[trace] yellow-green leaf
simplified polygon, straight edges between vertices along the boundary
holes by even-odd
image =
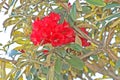
[[[76,56],[72,55],[70,59],[66,59],[67,62],[73,67],[79,70],[83,70],[84,66],[84,62],[79,58]]]
[[[93,5],[100,6],[105,6],[106,5],[103,0],[86,0],[87,2]]]
[[[6,19],[3,24],[3,25],[6,29],[7,27],[17,23],[19,19],[18,17],[10,17]]]
[[[76,7],[77,11],[82,11],[82,8],[80,3],[79,0],[75,0],[77,1],[74,3],[76,3]]]

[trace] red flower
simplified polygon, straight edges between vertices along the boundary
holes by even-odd
[[[26,52],[22,49],[18,51],[22,52],[20,53],[24,53]]]
[[[80,37],[82,43],[82,47],[83,45],[85,47],[90,46],[90,42],[88,42],[88,40],[84,38],[82,38]]]
[[[54,12],[52,12],[49,14],[49,18],[50,17],[52,21],[58,22],[60,19],[60,15]]]
[[[40,20],[38,19],[40,18],[37,18],[32,25],[33,26],[32,30],[34,31],[38,31],[44,26],[42,21]]]
[[[33,31],[30,36],[31,40],[34,44],[34,45],[38,45],[39,44],[41,40],[38,34],[37,34]]]
[[[64,44],[71,43],[69,42],[74,42],[75,40],[75,34],[72,28],[63,28],[63,30],[61,32],[64,36],[65,37]]]
[[[82,43],[83,44],[81,45],[85,47],[90,46],[90,42],[88,42],[88,40],[84,38],[80,37]],[[83,27],[79,29],[84,32],[84,33],[88,35],[88,31],[87,33],[86,28]]]
[[[84,32],[84,33],[88,35],[88,31],[87,33],[86,28],[82,27],[79,29]]]
[[[70,27],[69,23],[65,21],[64,21],[62,25],[63,25],[64,28],[66,28]]]
[[[111,0],[104,0],[105,3],[111,2]]]
[[[63,45],[64,41],[64,35],[60,33],[54,33],[51,38],[51,42],[52,46],[55,46],[53,47],[58,46],[59,46]]]
[[[71,8],[72,6],[70,2],[68,4],[68,8]]]
[[[44,17],[40,20],[39,18],[34,21],[33,24],[32,32],[30,37],[31,41],[35,44],[33,45],[37,45],[41,43],[41,41],[43,41],[43,45],[49,43],[53,44],[51,45],[55,47],[55,46],[59,46],[67,44],[71,42],[74,42],[75,40],[75,34],[73,29],[71,28],[70,27],[69,23],[65,21],[61,24],[59,24],[60,16],[60,15],[54,12],[51,12],[49,15]]]
[[[47,55],[49,51],[47,50],[43,50],[43,54],[46,55]]]

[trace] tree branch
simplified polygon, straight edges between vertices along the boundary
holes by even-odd
[[[74,29],[78,34],[78,35],[82,35],[82,37],[87,38],[85,39],[89,40],[97,45],[99,45],[101,43],[93,39],[83,32],[76,27],[73,27]]]
[[[100,52],[100,49],[96,49],[98,50],[94,50],[93,52],[86,53],[88,54],[82,54],[84,55],[80,56],[80,59],[84,59],[94,54],[96,54]]]
[[[0,57],[0,61],[8,62],[12,62],[14,64],[18,62],[14,60],[11,60],[3,58]]]

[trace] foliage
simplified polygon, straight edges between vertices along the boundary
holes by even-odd
[[[0,78],[3,80],[23,80],[23,75],[25,74],[27,80],[72,80],[77,77],[81,78],[82,80],[86,78],[82,76],[84,74],[87,78],[91,80],[91,76],[93,76],[96,72],[100,73],[104,75],[102,79],[109,78],[107,77],[112,78],[116,80],[120,80],[120,60],[119,58],[120,50],[120,1],[118,0],[89,0],[81,1],[77,0],[71,5],[70,3],[68,6],[68,0],[7,0],[3,0],[0,4],[0,9],[6,9],[5,15],[6,14],[10,13],[9,18],[8,18],[4,21],[3,25],[5,29],[12,26],[11,36],[11,40],[7,43],[9,44],[4,45],[2,50],[6,52],[10,45],[15,44],[19,44],[19,46],[15,47],[13,51],[12,50],[10,54],[11,56],[9,57],[13,57],[13,60],[3,59],[5,58],[0,58],[0,66],[1,64],[0,71],[1,75]],[[64,20],[66,20],[74,30],[76,34],[75,37],[75,42],[74,42],[60,46],[54,47],[50,44],[38,45],[34,45],[30,39],[30,35],[32,31],[32,24],[35,19],[39,17],[41,19],[49,14],[51,12],[55,12],[60,14],[61,18],[59,22],[60,23],[64,22]],[[82,46],[82,42],[83,43],[81,38],[82,38],[90,43],[89,46]],[[6,69],[10,69],[10,73],[6,74]],[[14,59],[17,54],[20,57],[16,60]],[[83,31],[79,28],[84,28],[88,31]],[[0,44],[1,47],[3,45],[1,44]],[[43,47],[40,49],[38,48]]]

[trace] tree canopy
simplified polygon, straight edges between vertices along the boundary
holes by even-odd
[[[104,76],[101,78],[96,78],[96,80],[111,78],[116,80],[120,80],[120,0],[77,0],[73,3],[71,3],[67,0],[2,0],[0,3],[0,10],[5,10],[5,16],[9,13],[9,17],[3,22],[3,27],[6,31],[8,27],[12,27],[10,35],[10,39],[6,45],[2,45],[0,42],[0,46],[2,46],[1,50],[8,54],[9,47],[13,44],[18,44],[9,54],[10,59],[0,58],[0,80],[24,80],[25,77],[28,80],[72,80],[75,78],[79,78],[83,80],[91,80],[95,73],[99,73]],[[6,73],[6,69],[10,69],[10,73]],[[20,55],[16,61],[15,59],[16,55]]]

